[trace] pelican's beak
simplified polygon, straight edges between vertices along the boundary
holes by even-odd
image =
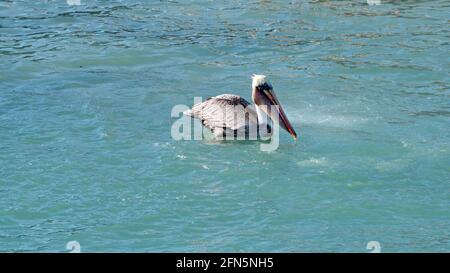
[[[273,121],[278,121],[280,126],[288,132],[292,136],[294,140],[297,140],[297,135],[295,131],[287,118],[283,109],[271,87],[272,86],[264,85],[266,86],[261,86],[255,87],[260,95],[261,93],[261,98],[264,102],[263,104],[269,106],[262,109],[271,117]]]

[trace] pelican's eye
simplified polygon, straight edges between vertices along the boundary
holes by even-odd
[[[265,82],[265,83],[259,85],[258,88],[259,89],[262,91],[271,90],[272,88],[272,87],[269,83]]]

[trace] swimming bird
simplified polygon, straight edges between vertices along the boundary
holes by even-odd
[[[190,110],[184,112],[184,114],[200,120],[205,127],[211,130],[216,139],[228,140],[233,139],[258,140],[266,140],[271,138],[273,133],[273,126],[278,125],[285,130],[296,140],[297,135],[285,114],[275,94],[272,86],[265,75],[258,75],[252,74],[252,97],[253,105],[243,98],[237,95],[229,94],[224,94],[209,98],[205,101],[194,105]]]

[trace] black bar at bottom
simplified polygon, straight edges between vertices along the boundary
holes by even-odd
[[[385,270],[386,266],[385,261],[390,264],[395,263],[401,265],[403,269],[411,268],[417,269],[417,266],[433,264],[435,266],[440,263],[444,266],[450,254],[392,254],[380,253],[374,254],[370,253],[352,254],[319,254],[297,253],[178,253],[136,253],[116,254],[96,253],[73,253],[51,254],[40,253],[36,254],[0,254],[0,263],[4,266],[12,266],[16,269],[32,264],[35,269],[41,266],[47,268],[53,264],[65,264],[64,268],[84,272],[88,264],[99,266],[103,269],[111,269],[126,268],[130,266],[142,268],[144,272],[160,272],[153,270],[158,269],[179,272],[286,272],[295,269],[302,271],[308,269],[349,269],[353,268],[365,270],[365,268]]]

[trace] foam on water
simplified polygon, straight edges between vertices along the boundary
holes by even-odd
[[[292,122],[297,125],[308,125],[320,127],[329,127],[350,128],[354,128],[364,124],[368,122],[370,119],[356,116],[348,116],[336,114],[311,113],[297,114],[293,113]]]

